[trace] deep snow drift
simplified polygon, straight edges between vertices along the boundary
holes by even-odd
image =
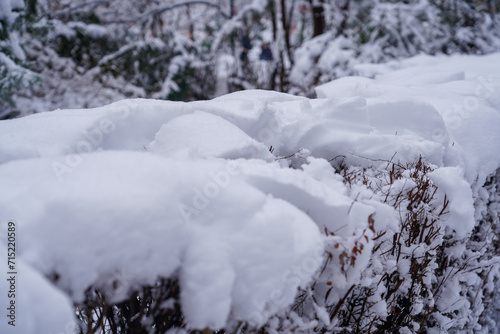
[[[323,261],[326,229],[335,232],[335,238],[347,243],[368,232],[364,249],[350,275],[332,273],[332,280],[340,290],[358,282],[369,261],[373,244],[371,231],[397,230],[397,212],[376,197],[358,197],[359,193],[349,191],[331,165],[381,167],[388,161],[413,162],[421,156],[436,169],[429,175],[439,190],[439,196],[447,195],[451,205],[443,223],[461,239],[471,233],[475,223],[474,199],[487,177],[500,167],[500,53],[488,56],[417,57],[401,62],[357,68],[370,77],[346,77],[316,88],[317,100],[266,91],[244,91],[201,102],[183,103],[149,100],[126,100],[96,109],[56,111],[0,122],[0,252],[5,260],[7,222],[15,222],[18,231],[16,254],[19,274],[18,323],[14,331],[5,318],[0,323],[1,333],[58,333],[73,328],[71,302],[81,302],[88,286],[102,288],[115,302],[125,298],[129,289],[154,282],[158,277],[179,277],[182,306],[187,323],[194,328],[223,328],[229,320],[243,320],[262,326],[270,316],[291,306],[299,287],[305,287],[315,276]],[[0,305],[8,305],[6,280],[1,280]],[[375,213],[374,227],[368,226]],[[445,299],[439,307],[447,308]]]

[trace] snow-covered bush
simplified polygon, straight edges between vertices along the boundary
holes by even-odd
[[[476,200],[476,214],[479,221],[471,237],[467,243],[467,248],[473,252],[473,256],[469,258],[473,261],[467,265],[475,270],[481,279],[473,288],[466,292],[472,306],[475,310],[474,315],[479,319],[479,323],[486,328],[496,328],[499,321],[499,308],[498,303],[500,299],[499,291],[496,287],[500,278],[498,274],[500,247],[499,239],[500,217],[500,208],[499,204],[500,194],[500,168],[496,172],[488,177],[484,185],[480,190],[479,195]],[[482,303],[478,301],[482,299]]]
[[[343,168],[338,172],[342,179],[354,201],[349,209],[348,215],[355,204],[377,200],[388,212],[390,207],[395,208],[392,219],[400,221],[392,229],[376,230],[375,226],[381,226],[376,213],[368,215],[366,227],[348,238],[339,235],[325,227],[324,232],[325,246],[324,261],[318,274],[313,281],[299,291],[289,311],[274,316],[266,323],[257,322],[258,316],[245,322],[230,320],[226,326],[225,333],[289,332],[302,331],[312,332],[348,330],[353,333],[392,332],[404,330],[410,333],[417,333],[422,327],[429,331],[434,327],[438,330],[448,326],[443,319],[443,311],[440,307],[446,287],[454,277],[466,274],[472,264],[452,268],[452,276],[448,270],[449,261],[458,261],[450,253],[456,245],[451,232],[442,219],[448,212],[449,199],[433,182],[432,168],[420,157],[418,161],[404,165],[391,161],[386,161],[386,168],[380,170],[355,167]],[[103,291],[90,287],[86,292],[84,301],[77,305],[77,313],[85,332],[107,329],[111,332],[149,333],[153,327],[157,334],[175,328],[179,329],[187,327],[180,298],[182,291],[177,279],[162,278],[150,285],[134,290],[124,302],[112,303]],[[461,323],[464,313],[449,315],[448,323]],[[120,276],[111,282],[115,290],[121,287]],[[491,272],[491,265],[482,264],[479,270]],[[466,261],[475,260],[472,254]],[[478,287],[481,294],[484,287]]]
[[[414,57],[405,61],[367,67],[377,78],[345,77],[316,88],[318,99],[257,90],[232,93],[212,100],[181,103],[168,101],[131,99],[89,110],[61,110],[0,122],[0,223],[18,226],[19,246],[15,257],[19,262],[19,331],[24,334],[72,332],[78,324],[82,332],[151,333],[215,333],[314,333],[318,332],[495,333],[499,310],[500,260],[497,241],[500,155],[499,73],[499,54],[486,56]],[[5,232],[0,233],[0,254],[6,254],[8,239]],[[1,333],[13,332],[6,322],[0,322]],[[8,294],[0,294],[0,304],[8,305]],[[0,279],[0,290],[8,291],[8,282]]]

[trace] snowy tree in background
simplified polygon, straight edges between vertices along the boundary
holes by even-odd
[[[2,0],[0,3],[0,110],[0,119],[14,117],[19,114],[15,109],[15,104],[12,98],[12,94],[16,91],[26,89],[31,83],[37,79],[36,75],[25,67],[27,64],[27,57],[21,45],[21,36],[25,33],[28,26],[36,15],[36,11],[33,0],[29,2],[26,9],[23,0]]]
[[[24,1],[2,0],[2,23],[1,102],[4,107],[3,118],[60,108],[93,107],[127,97],[144,97],[186,101],[211,98],[232,91],[254,88],[269,89],[314,97],[313,86],[336,78],[358,73],[355,66],[366,63],[376,63],[413,56],[419,53],[436,54],[466,53],[483,54],[500,49],[498,2],[457,0],[449,1],[428,0],[392,1],[344,0],[340,1],[298,0],[150,1],[119,1],[57,0]],[[251,47],[242,59],[243,38],[249,38]],[[260,55],[264,44],[269,45],[271,56],[264,60]]]
[[[219,10],[205,11],[207,6],[199,6],[192,8],[188,5],[177,6],[173,1],[160,4],[146,0],[138,6],[136,2],[38,1],[38,16],[33,15],[31,23],[23,21],[18,24],[24,29],[22,35],[16,33],[13,24],[4,27],[17,39],[10,38],[8,47],[12,50],[16,50],[23,55],[26,62],[17,61],[19,57],[9,53],[7,57],[35,73],[39,79],[39,84],[13,91],[13,99],[10,104],[12,115],[19,114],[23,115],[63,107],[77,108],[84,107],[93,107],[128,97],[150,97],[177,100],[207,99],[213,94],[213,62],[206,56],[211,29]],[[12,62],[2,62],[10,71],[12,79],[3,91],[8,92],[20,80],[22,68],[16,69],[6,66]],[[188,33],[203,34],[203,38],[190,37]],[[200,15],[207,19],[200,20]]]
[[[383,0],[371,1],[344,0],[339,2],[331,2],[327,8],[327,32],[307,42],[296,50],[296,64],[292,70],[291,77],[292,85],[291,92],[300,94],[313,95],[312,87],[339,77],[357,74],[356,65],[366,63],[377,63],[414,56],[420,53],[434,54],[484,54],[500,50],[500,21],[497,11],[499,6],[498,2],[469,1],[461,0],[446,1],[422,0],[398,1]]]

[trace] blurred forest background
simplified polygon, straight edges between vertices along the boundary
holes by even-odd
[[[359,64],[378,63],[420,54],[484,54],[500,50],[500,0],[272,0],[209,0],[203,1],[149,0],[0,0],[0,120],[61,108],[83,108],[99,106],[125,98],[141,97],[185,101],[211,98],[233,91],[256,88],[273,90],[314,97],[313,87],[339,77],[356,74]]]

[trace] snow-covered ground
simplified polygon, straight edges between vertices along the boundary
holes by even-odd
[[[487,56],[418,57],[382,65],[366,65],[356,68],[367,77],[345,77],[316,88],[317,100],[268,91],[242,91],[207,101],[184,103],[153,100],[125,100],[95,109],[81,110],[59,110],[0,122],[0,251],[2,264],[6,262],[7,222],[17,224],[16,256],[18,276],[17,327],[10,327],[2,314],[0,333],[70,333],[73,327],[71,302],[82,302],[89,286],[100,288],[116,302],[125,299],[129,290],[153,282],[159,277],[175,277],[180,280],[182,306],[186,321],[192,328],[223,328],[228,321],[245,320],[254,325],[264,324],[271,315],[290,308],[299,287],[305,288],[312,279],[316,279],[324,258],[326,244],[331,241],[323,231],[335,231],[335,240],[348,244],[366,235],[366,243],[349,275],[340,271],[329,274],[339,292],[360,281],[370,262],[376,231],[398,231],[398,213],[376,196],[366,196],[348,188],[333,167],[384,168],[389,160],[405,164],[423,158],[435,169],[428,175],[438,188],[438,195],[451,201],[442,224],[458,238],[469,236],[481,214],[474,204],[487,177],[500,167],[500,53]],[[0,306],[9,305],[7,280],[0,282]],[[442,309],[457,301],[451,297],[440,301]]]

